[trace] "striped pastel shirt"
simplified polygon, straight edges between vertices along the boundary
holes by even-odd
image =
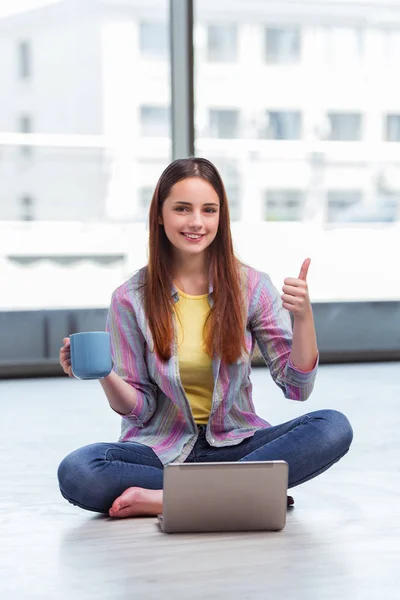
[[[151,447],[164,465],[173,462],[183,462],[189,455],[198,437],[198,429],[180,378],[177,345],[177,326],[174,318],[174,341],[172,357],[167,361],[163,361],[155,354],[153,339],[145,316],[142,284],[146,266],[113,292],[107,319],[107,330],[111,335],[113,370],[137,391],[137,404],[131,413],[122,417],[120,442],[135,441]],[[234,445],[253,435],[256,430],[269,427],[269,423],[256,414],[252,398],[252,387],[250,379],[251,358],[256,342],[275,382],[282,390],[286,398],[303,401],[307,399],[312,391],[319,361],[312,370],[304,373],[291,363],[292,326],[289,312],[283,308],[280,296],[268,275],[242,264],[242,288],[247,316],[245,338],[248,355],[244,352],[234,364],[226,364],[216,355],[212,361],[214,384],[211,412],[206,429],[206,439],[211,446],[218,447]],[[170,291],[175,303],[179,300],[178,290],[173,285]],[[209,302],[211,307],[213,300],[213,286],[209,286]]]

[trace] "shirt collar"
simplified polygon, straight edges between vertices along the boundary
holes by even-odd
[[[172,283],[171,290],[171,295],[174,296],[178,295],[178,291],[175,285],[173,284]],[[213,284],[211,280],[210,281],[208,295],[209,293],[209,297],[213,292]]]

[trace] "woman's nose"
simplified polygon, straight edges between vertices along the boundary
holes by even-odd
[[[201,226],[202,224],[201,218],[201,214],[196,212],[193,212],[190,216],[188,223],[192,226]]]

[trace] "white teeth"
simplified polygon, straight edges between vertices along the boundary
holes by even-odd
[[[201,235],[191,234],[184,233],[185,236],[193,239],[198,239],[202,237]]]

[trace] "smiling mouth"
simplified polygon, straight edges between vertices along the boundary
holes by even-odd
[[[197,234],[187,233],[183,232],[182,234],[185,238],[193,241],[200,240],[206,234]]]

